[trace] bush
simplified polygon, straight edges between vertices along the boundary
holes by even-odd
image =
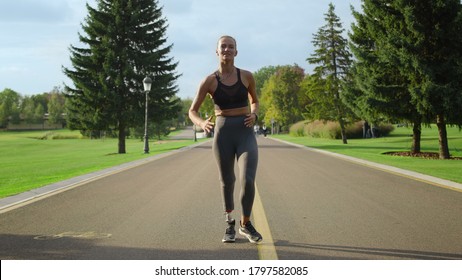
[[[83,137],[82,135],[70,134],[55,134],[51,136],[52,141],[53,140],[58,140],[75,139],[83,139]]]
[[[55,132],[53,131],[48,131],[42,135],[34,138],[41,140],[57,140],[76,139],[81,139],[84,137],[80,134],[72,133],[63,133],[65,134]]]
[[[378,125],[378,130],[379,134],[378,137],[387,136],[394,130],[394,126],[391,124],[386,123],[382,123]]]
[[[306,121],[301,121],[291,126],[289,131],[290,135],[295,136],[308,136],[316,138],[341,139],[341,132],[339,124],[336,122],[329,121],[327,122],[317,120],[312,122]],[[363,138],[363,122],[359,121],[352,124],[346,125],[346,133],[348,139],[354,139]],[[379,138],[380,137],[389,135],[393,131],[394,127],[390,124],[379,124],[377,128]]]
[[[363,138],[363,122],[361,121],[357,122],[356,122],[347,126],[346,129],[347,138],[352,139],[356,139]]]
[[[289,134],[292,136],[300,137],[301,136],[306,136],[305,127],[305,126],[307,122],[305,121],[300,121],[291,126],[289,130]]]

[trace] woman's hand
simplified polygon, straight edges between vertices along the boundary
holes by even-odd
[[[252,113],[248,115],[247,116],[244,121],[245,126],[248,127],[253,127],[256,123],[258,118],[256,114],[257,113]]]
[[[214,126],[214,124],[216,123],[212,122],[213,115],[212,115],[201,123],[201,127],[207,134],[211,132],[213,130]]]

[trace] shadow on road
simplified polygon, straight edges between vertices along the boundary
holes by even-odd
[[[224,244],[222,248],[214,250],[174,250],[151,248],[141,248],[112,246],[102,243],[101,239],[70,238],[66,237],[57,239],[37,240],[36,236],[1,234],[0,239],[3,243],[0,253],[0,259],[39,259],[50,260],[73,259],[100,260],[212,260],[235,259],[244,259],[249,256],[242,251],[254,250],[255,246],[247,246],[248,242],[244,240],[235,244]],[[389,249],[349,246],[295,243],[285,240],[277,240],[275,244],[279,259],[322,260],[354,260],[377,259],[402,259],[425,260],[462,260],[462,254],[458,254],[397,249]],[[245,247],[235,247],[241,243],[245,243]]]
[[[288,149],[290,150],[295,149],[299,149],[298,147],[289,145],[283,145],[275,144],[273,145],[259,145],[257,146],[261,149]]]
[[[194,149],[204,149],[211,150],[212,148],[212,146],[210,145],[200,145],[193,148]]]
[[[313,254],[307,255],[303,253],[299,255],[300,259],[306,259],[306,257],[313,259],[327,260],[330,259],[354,259],[358,260],[371,259],[402,259],[425,260],[462,260],[462,254],[445,253],[437,252],[430,252],[411,250],[375,248],[350,246],[330,245],[293,243],[286,240],[277,240],[275,243],[280,259],[293,259],[298,255],[292,251],[285,253],[283,248],[293,248],[297,249],[308,250],[311,252],[317,252],[318,255]],[[345,257],[333,257],[331,253],[334,251],[340,253],[353,253],[345,255]],[[322,251],[327,252],[325,257],[322,256]],[[366,255],[371,257],[360,257]],[[354,257],[356,255],[359,257]]]
[[[5,260],[9,259],[46,260],[61,260],[72,259],[95,260],[216,260],[236,258],[240,256],[249,256],[249,254],[242,254],[243,251],[256,248],[247,244],[250,244],[244,240],[239,241],[238,244],[243,243],[244,247],[236,248],[236,249],[226,245],[238,245],[236,244],[224,244],[222,249],[212,250],[175,250],[151,248],[140,248],[113,246],[107,245],[102,243],[101,239],[85,239],[64,237],[59,239],[37,240],[36,236],[26,235],[19,235],[1,234],[0,239],[2,246],[0,253],[0,259]],[[254,255],[258,260],[258,254]]]

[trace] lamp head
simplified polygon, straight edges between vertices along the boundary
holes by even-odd
[[[144,90],[149,92],[151,90],[152,80],[152,79],[146,76],[143,81]]]

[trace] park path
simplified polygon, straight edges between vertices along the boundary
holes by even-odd
[[[258,140],[259,148],[259,166],[257,178],[257,196],[253,219],[257,228],[263,230],[265,244],[254,246],[241,237],[233,244],[222,244],[221,240],[225,225],[222,213],[220,191],[217,185],[217,169],[212,154],[210,141],[124,170],[105,175],[72,188],[7,211],[0,214],[0,259],[263,259],[268,258],[293,259],[462,259],[462,192],[444,188],[317,152],[259,136]],[[235,195],[238,202],[239,185]]]

